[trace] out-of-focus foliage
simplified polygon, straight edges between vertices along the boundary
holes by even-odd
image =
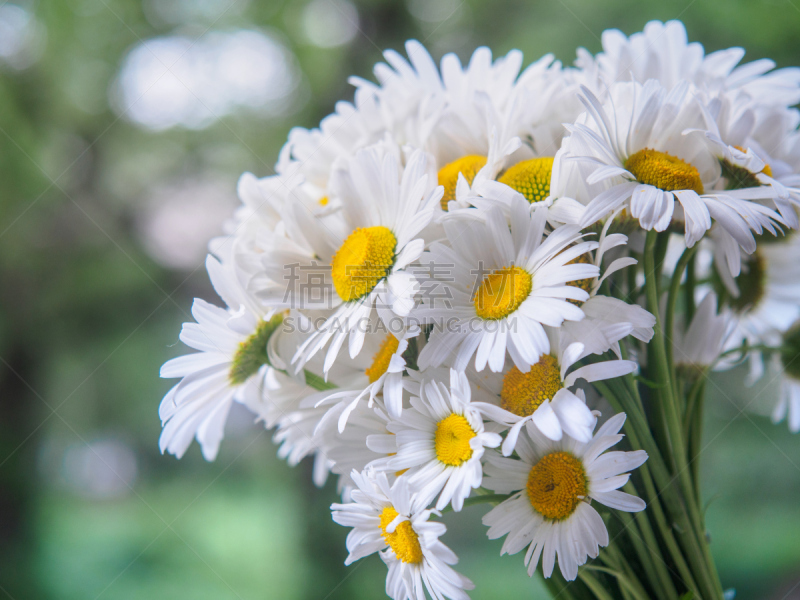
[[[194,296],[215,299],[202,268],[205,244],[235,205],[235,183],[242,170],[268,176],[291,125],[314,126],[339,100],[353,97],[345,78],[352,73],[368,77],[383,48],[399,48],[411,36],[423,41],[436,56],[453,50],[465,59],[477,45],[487,44],[498,54],[520,47],[529,62],[550,51],[567,64],[576,45],[598,52],[602,29],[617,27],[630,34],[652,19],[680,18],[709,51],[738,44],[748,49],[747,59],[771,57],[781,66],[800,64],[800,11],[795,3],[776,0],[623,1],[437,0],[275,0],[17,0],[0,4],[0,480],[0,590],[12,598],[285,598],[366,598],[383,585],[384,567],[375,556],[345,571],[344,529],[332,524],[327,508],[336,490],[312,488],[308,465],[292,470],[276,459],[269,434],[252,425],[244,411],[234,416],[217,463],[205,464],[195,446],[181,462],[159,455],[157,405],[170,384],[157,378],[159,365],[179,352],[174,343]],[[728,384],[711,403],[703,460],[709,524],[723,582],[738,591],[737,598],[785,598],[800,575],[800,513],[797,509],[800,440],[762,418],[743,415],[737,406],[771,392]],[[473,507],[445,539],[461,555],[461,570],[477,583],[475,598],[546,597],[539,580],[528,580],[520,557],[499,557],[500,543],[486,541],[479,507]]]

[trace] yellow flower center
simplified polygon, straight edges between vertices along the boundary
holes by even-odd
[[[370,367],[366,369],[365,373],[371,383],[377,381],[388,369],[392,357],[399,347],[399,341],[391,332],[383,341],[374,356],[373,361]]]
[[[533,509],[546,518],[558,521],[565,519],[573,514],[579,503],[587,494],[587,478],[581,461],[576,458],[568,452],[560,451],[545,455],[537,464],[533,466],[529,474],[527,485],[527,491]]]
[[[550,193],[551,176],[554,159],[553,157],[543,157],[523,161],[509,168],[498,180],[524,195],[527,200],[532,203],[541,201],[548,197]]]
[[[640,183],[654,186],[662,191],[693,190],[699,194],[704,194],[704,188],[698,170],[692,165],[678,158],[667,153],[645,148],[633,154],[625,161],[624,166]]]
[[[365,228],[358,228],[349,235],[332,259],[332,275],[334,286],[340,298],[346,302],[358,299],[370,293],[378,282],[388,274],[394,263],[397,240],[392,231],[382,225]]]
[[[496,320],[501,319],[514,312],[529,295],[532,289],[532,276],[520,267],[512,266],[495,270],[484,279],[476,294],[474,301],[477,316],[487,320]]]
[[[421,562],[423,558],[422,551],[417,535],[414,531],[409,521],[404,521],[399,524],[392,533],[388,533],[386,529],[393,520],[398,516],[398,512],[391,506],[387,506],[382,512],[380,516],[380,527],[382,532],[382,536],[393,551],[399,560],[406,563],[417,564]]]
[[[441,208],[446,211],[448,206],[448,202],[455,199],[457,181],[459,173],[463,174],[467,182],[471,184],[475,176],[486,164],[488,158],[478,155],[467,155],[444,166],[438,171],[438,184],[444,186],[444,194],[441,200]]]
[[[327,206],[329,202],[329,200],[328,196],[323,196],[318,200],[318,204],[321,206]]]
[[[469,441],[477,435],[465,417],[457,414],[451,414],[438,422],[435,434],[435,449],[438,460],[443,463],[450,466],[459,466],[471,458],[473,452]]]
[[[504,377],[500,396],[502,408],[518,416],[522,417],[531,416],[544,401],[551,400],[563,386],[561,381],[559,365],[557,359],[551,355],[544,353],[536,364],[532,365],[528,373],[522,373],[516,366],[512,367]]]
[[[264,365],[269,363],[267,351],[267,344],[271,336],[282,323],[284,314],[280,313],[267,320],[262,320],[258,325],[254,333],[249,336],[246,340],[240,343],[239,347],[234,355],[229,373],[229,379],[232,384],[237,385],[244,383],[248,378],[254,374]]]

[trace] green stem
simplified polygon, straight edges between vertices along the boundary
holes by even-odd
[[[318,391],[324,391],[336,389],[336,385],[326,381],[324,378],[309,371],[304,368],[304,373],[306,381],[306,384]]]
[[[637,265],[633,265],[625,269],[627,272],[627,284],[626,297],[623,299],[627,302],[636,302],[637,282],[637,276],[639,266],[638,262]]]
[[[661,536],[669,551],[679,576],[686,588],[700,598],[699,587],[696,582],[673,533],[672,527],[668,521],[660,502],[661,492],[657,492],[649,471],[640,467],[639,470],[648,499],[648,508],[654,517]],[[667,494],[670,490],[664,490]]]
[[[667,426],[670,433],[671,454],[675,456],[678,467],[686,466],[686,457],[681,455],[680,449],[684,448],[679,431],[673,431],[675,423],[670,421],[677,421],[677,414],[669,414],[676,413],[675,398],[666,351],[664,335],[658,308],[658,291],[657,286],[658,272],[656,268],[654,252],[658,236],[656,231],[648,231],[646,239],[644,258],[645,268],[645,285],[647,308],[655,317],[656,321],[653,338],[650,343],[654,360],[655,380],[661,387],[658,391],[658,396],[665,406],[667,415]]]
[[[575,580],[567,582],[557,567],[549,578],[544,578],[544,581],[551,593],[554,599],[569,598],[573,600],[596,600],[591,592],[581,581]]]
[[[705,394],[704,393],[704,385],[700,385],[699,389],[696,393],[696,397],[694,401],[693,410],[695,414],[689,434],[689,456],[698,504],[702,504],[702,499],[700,491],[700,463],[699,458],[702,434],[703,412]]]
[[[637,556],[642,563],[645,571],[651,583],[651,588],[655,590],[659,598],[670,600],[677,599],[678,596],[666,564],[661,554],[660,548],[645,511],[630,513],[618,511],[617,515],[624,524],[624,529],[635,548]],[[627,493],[639,495],[630,481],[624,488]]]
[[[690,432],[694,418],[695,407],[699,398],[704,392],[705,383],[707,375],[707,368],[698,369],[696,374],[697,378],[691,388],[688,397],[684,419],[683,428],[685,433],[685,437],[689,439]]]
[[[674,380],[671,375],[667,358],[664,335],[658,312],[658,272],[654,255],[659,237],[655,231],[649,231],[646,238],[644,258],[645,266],[645,288],[648,308],[656,317],[654,336],[650,344],[656,375],[656,381],[665,387],[658,390],[658,396],[663,406],[668,436],[668,448],[670,456],[674,458],[677,474],[684,494],[678,501],[688,513],[688,523],[684,524],[679,505],[675,515],[688,531],[683,531],[682,539],[685,543],[685,548],[701,579],[705,593],[700,597],[711,598],[721,598],[721,587],[705,536],[702,520],[687,459],[687,447],[685,443],[679,413]]]
[[[746,353],[755,351],[769,353],[780,352],[782,347],[777,347],[764,344],[748,345],[744,344],[744,345],[733,348],[721,353],[717,360],[721,359],[736,353],[741,353],[743,358]]]
[[[696,310],[695,301],[696,269],[696,254],[694,254],[691,259],[687,267],[686,273],[685,296],[685,309],[686,321],[687,327],[693,318]]]
[[[636,599],[650,600],[651,596],[646,591],[632,567],[632,562],[628,560],[620,551],[613,542],[607,548],[605,553],[608,559],[604,561],[608,566],[613,568],[619,573],[618,582],[622,591],[627,592]],[[603,558],[603,554],[601,554],[601,559]]]
[[[679,576],[686,588],[700,598],[699,589],[673,533],[672,525],[668,521],[661,505],[662,498],[666,503],[676,522],[680,520],[683,530],[687,529],[689,525],[674,483],[674,478],[670,477],[662,460],[660,452],[656,445],[646,421],[642,424],[638,423],[636,406],[630,406],[630,399],[624,405],[619,402],[624,394],[614,395],[607,384],[612,384],[613,380],[593,382],[593,384],[604,397],[611,403],[615,410],[625,411],[626,407],[634,409],[627,415],[635,417],[625,424],[625,431],[633,448],[644,448],[648,453],[649,459],[637,471],[644,484],[649,513],[653,515],[660,534],[678,571]],[[651,469],[658,483],[659,492],[651,476]],[[684,531],[684,536],[688,533],[694,540],[693,531]],[[643,514],[637,512],[637,517]]]
[[[666,232],[659,234],[654,231],[650,231],[648,234],[653,233],[656,239],[654,253],[651,253],[651,257],[654,257],[654,263],[656,278],[655,278],[660,297],[661,289],[661,280],[663,265],[668,247],[670,233]]]
[[[604,587],[594,576],[590,574],[588,569],[584,567],[585,568],[580,569],[578,576],[581,581],[588,587],[595,596],[597,600],[614,600],[614,598],[608,593]]]
[[[633,448],[644,448],[650,459],[638,470],[645,485],[649,510],[655,519],[661,536],[684,584],[699,598],[717,598],[721,596],[713,591],[719,586],[701,522],[695,494],[681,493],[680,476],[670,474],[646,417],[625,384],[617,380],[593,382],[594,387],[613,405],[614,409],[628,414],[625,431]],[[667,420],[666,406],[672,404],[672,398],[668,396],[656,407],[664,410],[664,417],[656,420],[656,424]],[[681,545],[686,553],[684,558],[673,534],[673,525],[679,533]],[[703,585],[697,585],[685,558],[687,557]],[[670,517],[669,521],[661,507],[662,500]],[[681,452],[686,460],[686,448],[681,446]],[[690,477],[688,470],[683,470],[683,476]],[[651,478],[651,470],[657,486]],[[665,448],[669,454],[669,443]],[[663,398],[663,390],[659,389],[660,394]],[[692,508],[695,512],[690,518]]]
[[[688,467],[685,445],[680,420],[674,379],[671,375],[664,334],[658,312],[658,293],[656,285],[656,272],[653,253],[658,236],[654,230],[647,233],[645,249],[645,284],[648,310],[655,315],[656,321],[653,340],[651,342],[652,353],[655,360],[656,381],[663,386],[663,390],[659,389],[658,394],[664,410],[670,454],[674,459],[675,467],[687,498],[695,498]],[[673,296],[672,308],[674,312],[674,295],[671,291],[669,296]],[[673,281],[680,278],[676,276]]]
[[[676,381],[675,363],[673,353],[673,345],[670,337],[674,335],[674,326],[675,310],[680,288],[680,283],[687,266],[692,259],[698,247],[697,243],[694,247],[685,249],[680,258],[677,264],[671,279],[666,310],[665,325],[664,333],[668,341],[666,347],[668,364],[672,381]],[[685,325],[688,326],[688,319]]]
[[[624,588],[629,593],[631,597],[637,600],[650,600],[650,598],[641,585],[635,578],[629,576],[629,573],[622,573],[619,569],[615,569],[593,565],[584,566],[584,573],[587,571],[594,571],[603,572],[616,578],[620,588]]]

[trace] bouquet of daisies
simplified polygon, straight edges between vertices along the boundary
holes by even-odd
[[[442,542],[441,513],[483,503],[488,538],[504,538],[502,553],[520,554],[529,576],[539,569],[561,598],[723,599],[704,524],[698,466],[707,375],[748,361],[753,382],[768,370],[783,381],[773,418],[800,430],[800,239],[795,236],[800,200],[800,112],[800,69],[776,69],[769,59],[738,65],[745,51],[737,47],[708,54],[674,22],[653,22],[629,39],[617,31],[605,31],[598,56],[579,48],[575,67],[565,67],[549,54],[526,67],[518,50],[494,61],[488,48],[477,49],[466,66],[449,53],[438,67],[420,43],[406,43],[407,57],[390,50],[374,70],[377,83],[353,77],[354,103],[341,102],[317,129],[292,129],[273,176],[242,175],[237,189],[242,205],[211,245],[206,269],[223,306],[197,299],[179,338],[197,352],[171,359],[160,375],[180,380],[161,401],[161,450],[181,457],[195,438],[207,460],[215,459],[232,403],[243,403],[274,436],[279,455],[293,464],[313,456],[316,485],[335,475],[342,502],[331,505],[333,520],[349,529],[347,564],[377,552],[387,567],[386,594],[394,599],[465,598],[473,583],[453,568],[458,557]]]

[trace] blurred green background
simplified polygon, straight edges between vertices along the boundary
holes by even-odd
[[[308,463],[292,470],[276,459],[270,434],[254,426],[246,412],[233,412],[218,461],[204,463],[195,444],[182,461],[158,454],[158,402],[171,384],[158,378],[160,364],[184,351],[176,339],[195,296],[216,300],[202,267],[206,243],[236,204],[235,185],[241,171],[268,175],[291,125],[314,126],[341,99],[353,98],[345,78],[352,73],[368,77],[383,48],[398,48],[411,36],[425,42],[436,59],[453,50],[464,59],[479,45],[488,44],[498,55],[519,47],[529,62],[550,51],[570,65],[577,45],[596,53],[603,29],[617,27],[630,35],[651,19],[683,19],[691,37],[711,49],[746,46],[748,60],[770,56],[781,66],[800,64],[800,11],[794,2],[778,0],[611,1],[451,0],[79,0],[17,1],[0,3],[0,494],[0,597],[59,599],[345,599],[382,597],[385,568],[375,555],[345,570],[345,529],[332,524],[327,506],[336,498],[331,484],[321,491],[312,487]],[[740,412],[745,403],[767,412],[774,388],[745,389],[740,374],[715,378],[708,413],[703,469],[709,528],[723,583],[741,599],[800,598],[800,439],[763,417]],[[477,583],[473,598],[546,598],[541,582],[526,576],[521,556],[499,557],[500,542],[489,542],[480,523],[481,507],[472,507],[453,520],[445,539],[461,557],[460,570]]]

